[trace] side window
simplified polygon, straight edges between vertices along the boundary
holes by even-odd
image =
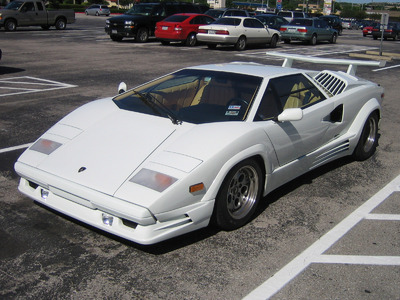
[[[24,6],[21,9],[22,12],[30,12],[35,11],[34,3],[32,2],[25,2]]]
[[[204,16],[205,20],[204,24],[210,24],[214,22],[215,20],[213,18],[209,17],[205,17]]]
[[[259,20],[255,19],[252,20],[253,26],[255,28],[264,28],[264,26]]]
[[[251,20],[249,19],[245,19],[243,23],[243,26],[249,28],[253,27],[252,24]]]
[[[44,9],[42,3],[43,2],[36,2],[38,10],[39,11],[43,11]]]
[[[256,114],[255,119],[255,121],[263,121],[271,119],[279,115],[282,110],[278,101],[277,96],[273,89],[273,84],[271,84],[271,80],[264,94],[259,107]]]
[[[269,86],[276,94],[279,100],[279,103],[281,107],[281,111],[288,108],[304,108],[314,104],[315,103],[326,99],[322,93],[302,74],[297,74],[276,78],[270,80]]]

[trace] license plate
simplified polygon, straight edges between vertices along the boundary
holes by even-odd
[[[210,30],[209,29],[208,34],[215,34],[215,30]]]
[[[292,28],[290,28],[289,27],[288,32],[296,32],[296,29]]]
[[[117,34],[117,30],[112,30],[112,34]]]
[[[168,30],[168,26],[162,26],[162,30]]]

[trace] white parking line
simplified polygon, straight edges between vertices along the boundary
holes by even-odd
[[[0,79],[0,91],[2,90],[7,91],[3,94],[0,93],[0,97],[3,97],[13,95],[32,93],[62,89],[76,87],[76,85],[67,84],[55,81],[44,79],[27,76],[21,77],[15,77]]]
[[[395,65],[393,66],[382,68],[371,70],[374,72],[381,71],[394,68],[400,67],[400,65]]]
[[[27,144],[16,146],[10,147],[2,149],[0,149],[0,154],[3,153],[9,152],[22,149],[30,147],[32,144],[33,143],[29,143]]]
[[[400,191],[400,175],[399,175],[371,198],[332,229],[328,232],[312,245],[280,270],[257,288],[247,295],[244,299],[250,300],[259,299],[267,299],[271,297],[275,294],[310,265],[310,264],[315,263],[367,264],[372,265],[400,265],[400,257],[396,256],[363,256],[329,255],[322,255],[328,249],[347,233],[351,229],[357,224],[364,219],[372,219],[380,216],[380,219],[388,220],[381,214],[371,214],[371,211],[379,205],[395,191]],[[400,217],[399,215],[388,215],[390,219],[397,221]]]

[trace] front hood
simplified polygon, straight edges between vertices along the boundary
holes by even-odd
[[[113,195],[120,186],[140,165],[154,151],[174,132],[176,126],[168,119],[118,110],[106,116],[85,130],[75,138],[59,148],[40,163],[37,167],[44,171],[110,195]]]

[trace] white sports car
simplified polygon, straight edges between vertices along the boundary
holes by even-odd
[[[157,79],[111,98],[94,101],[79,108],[60,120],[25,151],[15,164],[15,170],[21,177],[19,189],[24,194],[53,209],[113,234],[141,244],[153,244],[207,226],[211,221],[223,230],[234,230],[250,221],[260,199],[276,188],[308,171],[340,157],[351,155],[357,160],[364,160],[374,154],[377,144],[383,89],[377,84],[355,77],[356,65],[377,65],[381,63],[352,60],[337,60],[287,55],[283,68],[252,63],[229,63],[186,68]],[[339,64],[345,63],[350,65],[347,72],[325,71],[318,72],[291,68],[293,60]]]

